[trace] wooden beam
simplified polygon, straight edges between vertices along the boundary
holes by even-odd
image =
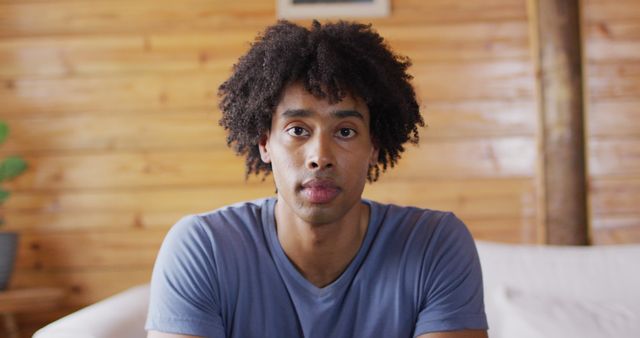
[[[582,67],[580,31],[580,13],[578,0],[530,0],[530,7],[534,52],[534,61],[537,68],[540,106],[539,164],[540,218],[544,228],[544,241],[549,244],[568,245],[589,245],[589,233],[586,190],[586,176],[583,114]]]

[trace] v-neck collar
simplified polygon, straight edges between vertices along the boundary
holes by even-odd
[[[276,266],[280,271],[283,278],[312,294],[319,297],[328,295],[338,291],[344,287],[345,283],[353,279],[353,276],[361,265],[363,260],[368,252],[380,222],[379,209],[377,203],[363,198],[362,201],[369,206],[370,213],[368,226],[363,241],[354,258],[338,278],[329,284],[323,287],[318,287],[305,278],[296,268],[286,255],[278,239],[276,230],[275,207],[277,201],[277,197],[272,197],[267,199],[262,212],[262,222]]]

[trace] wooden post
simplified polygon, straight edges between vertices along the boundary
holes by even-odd
[[[545,243],[564,245],[589,245],[589,232],[586,189],[586,176],[584,130],[583,107],[581,41],[580,36],[580,13],[578,0],[530,0],[529,7],[532,26],[534,61],[537,68],[540,115],[539,154],[539,188],[540,214],[544,229]]]

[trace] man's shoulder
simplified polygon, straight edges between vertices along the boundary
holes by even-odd
[[[383,221],[400,221],[404,223],[410,220],[418,221],[418,223],[424,223],[428,221],[428,223],[438,223],[444,221],[449,218],[456,218],[453,212],[449,211],[433,209],[414,205],[401,205],[393,203],[385,203],[377,201],[364,199],[364,201],[371,206],[373,213],[379,215],[373,215],[381,217]]]
[[[254,200],[239,202],[208,211],[190,214],[184,216],[177,222],[173,226],[170,232],[195,235],[212,239],[215,238],[227,238],[231,236],[245,235],[249,232],[254,232],[261,229],[266,214],[266,210],[272,202],[272,198],[263,198]]]
[[[409,236],[426,241],[432,238],[440,239],[455,237],[468,234],[468,227],[453,212],[409,205],[400,205],[391,203],[387,204],[373,201],[367,201],[371,206],[373,220],[379,223],[381,232],[391,236]]]
[[[272,203],[274,198],[272,197],[266,197],[252,200],[239,202],[227,205],[222,207],[207,211],[193,214],[188,216],[195,217],[206,220],[219,217],[232,217],[234,216],[239,217],[251,215],[260,215],[264,209],[269,207],[270,203]]]

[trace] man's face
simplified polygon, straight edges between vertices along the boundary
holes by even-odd
[[[360,201],[366,180],[369,166],[377,162],[378,151],[373,145],[369,129],[370,121],[369,111],[363,99],[348,95],[341,101],[332,105],[326,100],[319,100],[305,90],[301,84],[295,83],[285,88],[273,115],[270,132],[262,138],[259,146],[262,160],[266,163],[271,163],[275,182],[278,192],[278,201],[286,203],[287,209],[306,222],[317,225],[338,221]]]

